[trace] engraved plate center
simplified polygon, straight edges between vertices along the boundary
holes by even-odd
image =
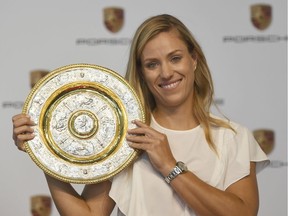
[[[69,129],[71,133],[72,134],[78,138],[85,139],[89,138],[95,134],[98,128],[98,122],[96,117],[92,112],[85,110],[86,111],[81,110],[79,111],[78,111],[73,114],[72,115],[69,121]]]

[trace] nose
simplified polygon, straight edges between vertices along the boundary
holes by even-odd
[[[173,70],[171,66],[167,63],[162,63],[161,66],[161,72],[160,74],[161,78],[166,79],[170,79],[173,75]]]

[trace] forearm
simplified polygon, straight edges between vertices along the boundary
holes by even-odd
[[[241,189],[243,191],[236,194],[229,191],[223,191],[213,187],[207,184],[198,178],[193,174],[193,173],[189,172],[179,176],[171,182],[171,186],[177,193],[198,215],[213,216],[221,215],[222,216],[228,215],[239,216],[253,216],[257,215],[258,207],[258,196],[257,185],[256,189],[250,185]],[[243,195],[245,193],[249,193],[248,198]],[[244,178],[244,183],[240,187],[244,186],[246,181]]]
[[[91,216],[89,215],[98,216],[109,216],[113,210],[115,205],[114,201],[110,198],[109,193],[111,187],[111,183],[109,180],[94,184],[85,185],[84,190],[80,196],[71,184],[63,182],[46,175],[46,177],[51,194],[57,208],[61,216]]]
[[[46,174],[45,175],[48,185],[50,192],[56,207],[60,215],[63,216],[70,215],[68,216],[86,215],[90,215],[89,211],[89,207],[86,203],[85,201],[77,192],[72,186],[71,184],[63,182],[52,177]]]

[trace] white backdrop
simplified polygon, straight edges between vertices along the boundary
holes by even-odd
[[[189,27],[204,49],[215,82],[216,96],[220,109],[233,120],[247,126],[250,130],[263,129],[272,129],[275,133],[275,149],[268,155],[272,161],[271,166],[266,169],[258,175],[261,205],[260,205],[259,216],[287,216],[287,0],[264,0],[260,2],[253,0],[232,1],[228,0],[215,1],[211,0],[184,0],[176,2],[171,0],[119,1],[106,0],[70,1],[5,0],[1,2],[0,15],[0,67],[1,73],[0,96],[1,141],[0,150],[1,154],[0,161],[1,174],[0,181],[0,215],[11,216],[30,216],[29,203],[30,196],[37,194],[49,194],[43,173],[32,161],[28,155],[17,150],[12,141],[12,128],[11,119],[13,115],[21,112],[22,105],[30,90],[29,72],[36,69],[52,70],[65,65],[77,63],[88,63],[101,65],[114,70],[124,76],[129,47],[128,41],[132,36],[138,25],[149,16],[161,13],[169,13],[178,17]],[[269,27],[261,31],[253,26],[251,20],[250,5],[268,3],[272,8],[272,21]],[[103,23],[103,8],[116,6],[124,9],[124,25],[120,31],[116,33],[109,32]],[[58,215],[54,205],[52,216]],[[112,39],[118,43],[108,43]],[[81,190],[81,184],[76,186]]]

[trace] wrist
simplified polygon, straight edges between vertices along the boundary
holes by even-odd
[[[167,162],[169,163],[165,163],[165,166],[160,170],[159,170],[161,174],[165,177],[168,175],[175,166],[175,164],[178,162],[175,160],[171,161]]]
[[[183,162],[179,161],[177,161],[173,169],[172,168],[168,175],[166,175],[166,177],[164,179],[168,184],[179,175],[184,173],[188,170],[186,165]]]

